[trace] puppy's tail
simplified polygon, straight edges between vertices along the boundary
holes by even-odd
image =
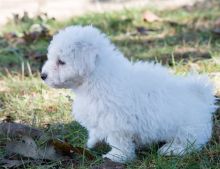
[[[214,95],[214,85],[211,83],[209,78],[207,77],[209,76],[202,75],[204,76],[198,75],[190,75],[189,80],[190,78],[191,83],[190,87],[195,93],[204,103],[204,104],[209,105],[212,112],[214,112],[217,108],[217,106],[215,105],[217,101],[216,97]]]

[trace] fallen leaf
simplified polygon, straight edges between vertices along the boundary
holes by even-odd
[[[8,122],[4,122],[0,123],[0,135],[5,135],[9,137],[17,137],[23,135],[31,136],[33,138],[39,138],[43,136],[44,134],[44,132],[38,129],[30,127],[26,125],[18,123]]]
[[[38,148],[37,144],[36,143],[31,137],[27,136],[22,136],[21,139],[9,142],[10,143],[6,143],[6,152],[8,155],[15,154],[21,155],[21,156],[34,159],[42,159],[51,160],[66,159],[63,155],[59,154],[55,149],[53,145],[49,144],[48,144],[44,147]]]
[[[143,16],[143,20],[146,22],[150,22],[161,21],[162,19],[152,12],[148,11],[146,11]]]
[[[56,139],[57,140],[50,140],[50,144],[54,146],[55,150],[62,153],[64,155],[71,156],[75,154],[80,155],[86,155],[84,156],[90,160],[93,160],[94,158],[94,157],[89,151],[84,148],[80,147],[75,147],[70,144],[66,142],[61,141]]]
[[[6,151],[8,155],[15,154],[21,155],[21,156],[34,159],[38,159],[55,160],[60,160],[69,159],[75,155],[83,155],[90,160],[94,159],[94,156],[87,150],[83,148],[79,147],[74,147],[70,144],[66,142],[63,142],[59,140],[51,140],[47,142],[46,146],[43,146],[39,148],[38,147],[36,143],[31,137],[27,136],[22,136],[21,139],[12,141],[8,143],[6,143]]]
[[[0,125],[0,134],[5,134],[11,138],[7,140],[4,146],[6,154],[3,161],[0,161],[0,163],[9,168],[12,167],[19,166],[22,164],[18,161],[22,161],[28,158],[28,159],[32,160],[31,163],[41,160],[42,161],[46,160],[55,161],[59,160],[63,162],[71,161],[75,164],[78,164],[73,160],[77,161],[78,157],[84,157],[90,160],[96,159],[89,151],[84,148],[71,146],[71,144],[65,141],[62,141],[58,139],[49,139],[49,136],[40,130],[24,125],[18,123],[6,122],[2,122]],[[34,139],[35,137],[38,142]]]

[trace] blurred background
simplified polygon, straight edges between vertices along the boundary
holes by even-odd
[[[73,16],[80,15],[84,14],[88,12],[104,12],[116,10],[121,10],[127,8],[142,7],[146,6],[147,7],[154,7],[158,9],[175,8],[186,5],[192,5],[196,2],[202,1],[204,0],[78,0],[80,1],[74,0],[0,0],[0,9],[1,13],[0,24],[6,23],[8,19],[11,18],[12,13],[15,14],[23,14],[24,11],[28,13],[32,17],[39,14],[43,12],[47,13],[49,17],[53,17],[60,20],[69,18]]]
[[[47,48],[52,37],[57,31],[67,26],[74,25],[91,25],[95,26],[105,33],[124,55],[129,61],[149,61],[162,64],[168,67],[170,71],[181,76],[185,76],[189,72],[197,72],[201,74],[205,74],[210,78],[214,85],[214,93],[218,99],[220,96],[220,0],[0,0],[0,167],[1,165],[1,158],[7,153],[1,148],[8,139],[1,137],[1,120],[6,121],[12,121],[40,128],[51,134],[55,134],[60,140],[67,140],[70,144],[82,147],[86,144],[87,133],[81,126],[73,122],[73,118],[71,114],[71,104],[75,97],[71,91],[67,90],[59,90],[50,88],[42,82],[39,75],[41,68],[47,57]],[[151,151],[146,151],[139,153],[137,160],[124,166],[119,169],[128,168],[132,169],[161,168],[183,168],[187,169],[194,168],[219,168],[220,160],[220,110],[216,110],[213,117],[214,125],[213,137],[206,148],[199,153],[195,153],[188,155],[183,158],[179,157],[161,157],[157,155],[157,146],[153,146]],[[25,165],[21,163],[25,168],[68,168],[66,163],[56,162],[40,164],[29,164]],[[99,153],[93,161],[80,161],[80,168],[90,168],[94,165],[98,165],[102,160]],[[68,165],[73,166],[78,165],[71,160]]]

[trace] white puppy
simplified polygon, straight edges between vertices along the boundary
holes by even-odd
[[[115,161],[122,162],[135,159],[135,147],[143,145],[147,145],[154,142],[163,141],[167,142],[157,151],[161,154],[168,155],[181,155],[194,149],[199,149],[210,140],[212,129],[212,114],[215,110],[215,98],[212,93],[212,87],[206,77],[197,75],[189,75],[185,77],[178,77],[169,73],[167,69],[158,64],[137,62],[139,63],[131,63],[122,55],[103,33],[91,26],[70,26],[61,31],[53,37],[48,49],[48,59],[43,67],[41,76],[44,81],[49,85],[56,88],[70,88],[75,92],[76,96],[73,106],[73,114],[76,120],[89,131],[89,137],[87,145],[90,149],[99,141],[105,140],[112,148],[110,152],[103,156]]]

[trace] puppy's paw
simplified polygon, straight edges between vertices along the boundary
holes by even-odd
[[[125,156],[121,156],[108,153],[104,155],[101,157],[109,159],[112,161],[120,163],[124,163],[128,160],[127,159]]]
[[[115,152],[114,151],[110,151],[110,152],[102,156],[103,158],[107,158],[115,162],[121,163],[125,163],[126,162],[134,159],[135,158],[135,154],[126,154],[126,155],[123,153],[119,151]]]
[[[86,144],[87,148],[91,149],[94,148],[98,141],[97,139],[93,138],[89,138],[87,142],[87,146]]]

